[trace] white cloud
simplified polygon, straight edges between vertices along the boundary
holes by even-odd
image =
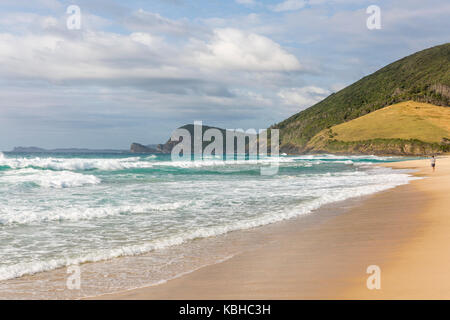
[[[95,80],[106,83],[120,82],[125,83],[132,79],[132,83],[156,79],[190,80],[199,82],[208,81],[210,76],[213,81],[222,81],[225,74],[238,72],[284,72],[301,70],[301,66],[296,57],[285,50],[277,43],[266,37],[236,29],[216,29],[208,40],[191,38],[189,42],[170,42],[161,37],[148,32],[134,32],[128,35],[105,32],[85,31],[74,37],[64,33],[23,34],[0,33],[0,76],[5,77],[36,79],[60,82],[69,81]],[[216,72],[221,72],[220,77]]]
[[[245,32],[241,30],[229,28],[223,29],[216,29],[212,38],[209,42],[202,45],[195,43],[197,47],[194,56],[196,63],[203,67],[215,69],[225,69],[255,71],[296,71],[301,70],[301,65],[295,56],[285,51],[280,45],[268,38],[257,34]]]
[[[68,34],[66,25],[67,17],[64,10],[62,15],[57,16],[45,15],[41,15],[34,13],[10,12],[0,13],[0,31],[16,34],[22,34],[26,33],[30,34],[49,33],[64,33]],[[96,15],[86,13],[82,13],[82,22],[81,26],[84,31],[91,30],[98,30],[110,26],[111,21]],[[72,32],[71,36],[77,35]]]
[[[189,24],[189,22],[185,19],[178,20],[174,20],[164,17],[157,13],[150,12],[140,9],[133,13],[124,20],[124,25],[131,30],[140,31],[163,33],[175,35],[184,35],[192,31],[195,27]]]
[[[235,0],[236,3],[241,4],[248,5],[252,5],[256,3],[254,0]]]
[[[282,99],[285,104],[295,106],[301,109],[304,109],[322,100],[330,94],[329,90],[314,86],[305,86],[307,87],[282,89],[278,92],[278,96]]]
[[[277,122],[302,108],[312,105],[331,93],[392,61],[418,50],[448,41],[449,4],[443,0],[400,2],[379,0],[383,16],[383,29],[373,33],[366,28],[366,0],[309,0],[305,8],[305,1],[279,0],[271,7],[258,0],[237,0],[253,10],[225,6],[220,16],[206,5],[201,14],[161,6],[161,11],[175,13],[170,17],[148,11],[153,6],[145,4],[141,11],[127,7],[115,8],[94,0],[82,2],[82,30],[67,31],[65,7],[50,9],[59,3],[55,0],[38,0],[40,4],[23,0],[4,0],[11,4],[18,4],[18,9],[0,13],[0,111],[0,125],[9,146],[11,133],[3,126],[16,127],[18,135],[26,125],[20,122],[26,115],[30,131],[35,124],[46,133],[50,118],[63,127],[77,117],[81,125],[89,112],[98,113],[99,117],[92,120],[98,127],[110,125],[112,111],[138,131],[139,121],[145,122],[141,127],[146,142],[149,127],[164,140],[171,128],[196,119],[223,121],[214,125],[256,127]],[[130,128],[123,130],[123,141],[130,142]],[[154,130],[155,126],[163,124],[166,131]],[[47,3],[48,10],[42,10],[41,3]],[[67,131],[69,138],[79,131]],[[268,10],[289,13],[276,15]],[[183,12],[191,18],[179,17]],[[178,1],[180,7],[188,2]],[[34,107],[32,118],[28,111]],[[90,143],[93,138],[82,140]]]
[[[306,1],[302,0],[287,0],[285,1],[280,3],[274,6],[273,7],[273,11],[277,12],[292,11],[298,10],[302,8],[306,5]]]
[[[154,48],[163,46],[163,40],[161,37],[157,37],[152,35],[148,33],[140,32],[136,32],[131,34],[130,35],[130,39],[134,41],[145,45],[149,47],[153,47]]]
[[[0,74],[15,78],[20,77],[58,81],[77,79],[113,79],[123,77],[148,77],[162,70],[163,66],[156,64],[160,58],[158,49],[161,49],[161,41],[157,41],[157,38],[141,33],[134,33],[128,36],[99,32],[87,32],[81,37],[69,38],[59,34],[33,35],[24,35],[0,34]]]

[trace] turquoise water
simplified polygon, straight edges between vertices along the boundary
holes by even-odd
[[[172,162],[169,155],[101,154],[0,154],[0,281],[80,263],[107,260],[123,256],[133,256],[183,244],[198,238],[212,237],[232,231],[252,228],[307,214],[323,205],[388,189],[406,183],[413,178],[406,172],[376,167],[375,163],[400,160],[398,158],[367,156],[287,156],[279,158],[279,170],[276,175],[262,176],[259,169],[273,164],[274,159],[267,158],[254,161],[224,162],[218,159]]]

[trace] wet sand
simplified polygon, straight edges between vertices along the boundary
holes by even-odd
[[[332,216],[309,228],[299,228],[300,221],[295,219],[279,225],[268,235],[264,246],[243,252],[223,262],[206,267],[159,285],[99,296],[95,299],[381,299],[450,298],[450,225],[450,158],[439,158],[436,172],[432,174],[429,159],[386,164],[394,168],[410,168],[418,170],[415,175],[426,178],[370,196],[342,214]],[[381,274],[381,289],[368,290],[366,283],[369,274],[365,272],[370,265],[380,266]]]

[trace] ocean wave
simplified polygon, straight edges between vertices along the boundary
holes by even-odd
[[[162,167],[196,168],[200,167],[221,166],[248,165],[268,164],[278,162],[293,162],[294,160],[290,158],[267,158],[255,160],[216,160],[212,159],[192,161],[148,161],[156,159],[154,157],[142,159],[138,157],[134,157],[118,159],[92,159],[72,158],[68,159],[64,158],[0,158],[0,166],[7,166],[13,169],[28,168],[38,168],[56,170],[83,171],[88,170],[115,171],[129,169],[134,169]]]
[[[232,166],[247,165],[267,165],[279,163],[291,163],[295,161],[294,158],[288,158],[269,157],[265,158],[259,159],[238,160],[218,160],[212,159],[189,161],[167,161],[155,162],[154,166],[168,167],[189,168],[214,167]]]
[[[167,167],[186,168],[217,167],[247,165],[267,165],[279,163],[280,164],[305,161],[305,166],[310,166],[310,164],[318,164],[330,162],[336,163],[351,164],[358,162],[385,161],[392,159],[392,157],[368,156],[344,156],[324,154],[325,155],[313,155],[278,157],[268,157],[257,159],[222,160],[215,157],[192,161],[187,160],[185,161],[155,161],[157,155],[152,155],[144,158],[136,157],[109,159],[64,158],[42,158],[38,157],[32,158],[8,158],[3,155],[0,158],[0,166],[6,166],[12,169],[31,168],[38,168],[55,170],[82,171],[90,170],[113,171],[132,169],[138,169]]]
[[[0,176],[0,182],[8,184],[27,183],[33,183],[41,187],[50,188],[63,188],[78,187],[88,185],[93,185],[101,183],[100,179],[92,175],[88,175],[66,171],[37,170],[32,168],[26,168],[24,169],[16,170]]]
[[[92,207],[88,208],[84,207],[70,206],[61,207],[51,210],[44,208],[40,209],[38,208],[26,210],[22,210],[19,208],[0,206],[0,225],[24,224],[41,223],[55,221],[70,221],[72,222],[102,218],[124,214],[134,214],[174,210],[190,205],[193,201],[176,201],[168,203],[143,203],[132,205],[112,206]]]
[[[253,228],[311,213],[324,205],[389,189],[408,182],[413,179],[406,171],[375,167],[369,163],[392,161],[390,157],[317,155],[291,156],[253,160],[223,161],[214,157],[199,161],[164,161],[165,157],[89,158],[23,158],[0,154],[0,168],[11,168],[0,172],[0,248],[3,253],[0,257],[4,262],[0,268],[0,280],[4,280],[81,263],[101,261],[123,256],[137,255],[186,242],[194,239],[212,237],[233,231]],[[252,170],[275,162],[288,168],[277,175],[262,181],[257,174],[244,179],[240,176],[229,175],[218,178],[213,175],[205,176],[201,167],[226,167],[216,171],[239,170]],[[128,172],[93,172],[88,170],[114,171],[135,168],[153,168],[158,171],[158,181],[148,183],[155,174],[154,170],[132,170],[132,176]],[[171,175],[185,169],[190,174],[179,178]],[[89,187],[76,189],[69,188],[84,185]],[[62,244],[54,241],[56,234]],[[55,188],[60,190],[49,191],[44,188]],[[314,166],[314,170],[304,170],[310,166]]]
[[[32,158],[5,158],[0,158],[0,166],[7,166],[13,169],[28,168],[37,168],[59,170],[80,171],[97,169],[107,171],[121,170],[131,168],[151,167],[152,166],[150,162],[141,162],[139,157],[134,157],[115,159],[94,159],[72,158],[42,158],[38,157]]]
[[[292,156],[296,159],[301,160],[348,160],[365,161],[363,160],[370,161],[389,161],[396,158],[395,157],[389,156],[364,155],[344,155],[322,154],[311,154],[313,155],[308,155]]]
[[[233,231],[253,228],[293,218],[301,215],[308,214],[324,205],[356,197],[363,196],[386,190],[407,183],[414,178],[405,173],[383,168],[378,168],[373,172],[362,177],[349,173],[338,177],[348,181],[346,186],[337,188],[322,188],[318,197],[302,202],[295,206],[287,208],[281,207],[277,211],[263,212],[258,216],[239,220],[233,219],[219,225],[205,226],[194,225],[184,231],[180,231],[176,234],[168,234],[164,237],[144,242],[139,244],[125,245],[115,248],[100,250],[93,250],[89,253],[79,254],[70,258],[44,259],[35,262],[19,263],[8,266],[0,267],[0,281],[35,273],[87,262],[94,262],[106,260],[122,256],[129,256],[141,254],[171,246],[178,245],[194,239],[212,237]],[[95,209],[90,210],[79,210],[75,213],[64,208],[57,214],[37,217],[38,221],[57,219],[81,219],[97,217],[125,212],[145,212],[150,209],[159,210],[169,210],[192,205],[191,200],[177,203],[149,204],[142,204],[135,206],[105,209],[105,211]],[[323,182],[333,178],[333,173],[324,173],[322,176]],[[17,214],[11,216],[9,222],[19,222]],[[366,179],[366,185],[359,185],[363,178]],[[316,189],[315,194],[318,194]]]

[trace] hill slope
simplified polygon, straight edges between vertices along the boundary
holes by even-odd
[[[171,141],[170,137],[166,143],[156,145],[156,149],[137,143],[132,143],[130,151],[136,153],[157,153],[170,154],[175,146],[180,142],[178,141]],[[219,131],[222,138],[218,143],[222,145],[221,150],[216,150],[217,154],[226,154],[227,150],[227,134],[228,130],[216,127],[206,126],[208,125],[203,125],[196,128],[201,132],[200,140],[204,136],[207,131],[211,129],[215,129]],[[234,143],[234,153],[238,152],[238,140],[242,142],[243,150],[248,153],[249,149],[249,146],[254,146],[254,144],[250,145],[250,136],[254,137],[256,142],[258,136],[253,134],[247,134],[239,132],[235,132],[234,135],[235,142]],[[191,139],[190,143],[191,149],[191,154],[195,154],[194,144],[196,124],[188,124],[177,128],[186,130],[189,132]],[[201,141],[202,151],[216,139],[212,137],[212,141],[208,140]],[[269,151],[270,153],[270,146]]]
[[[379,109],[398,102],[411,100],[431,103],[435,105],[450,106],[450,43],[448,43],[421,51],[397,61],[360,80],[338,92],[330,96],[313,106],[296,114],[272,127],[280,129],[281,148],[282,152],[305,152],[308,141],[322,130],[344,122],[352,120]]]
[[[427,154],[447,151],[450,140],[450,108],[437,106],[426,103],[409,101],[392,105],[350,121],[321,131],[310,140],[306,147],[309,152],[342,152],[406,154]]]

